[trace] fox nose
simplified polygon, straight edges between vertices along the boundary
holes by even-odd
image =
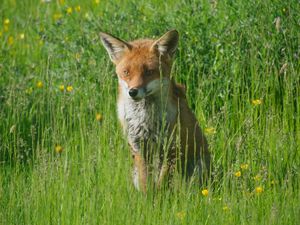
[[[135,97],[136,97],[138,93],[138,89],[133,88],[129,90],[129,95],[134,98]]]

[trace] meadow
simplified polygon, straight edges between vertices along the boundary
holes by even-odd
[[[300,15],[300,3],[296,0],[281,1],[277,0],[236,0],[177,0],[153,1],[135,0],[112,1],[98,0],[75,1],[61,0],[44,1],[38,0],[0,0],[0,225],[41,224],[218,224],[287,224],[295,225],[300,223]],[[189,103],[208,139],[213,160],[213,181],[201,187],[178,181],[174,187],[157,191],[149,190],[146,195],[135,190],[132,184],[131,173],[132,160],[128,146],[118,122],[116,112],[117,80],[113,66],[100,42],[99,31],[111,33],[125,40],[148,37],[155,38],[174,28],[180,32],[179,47],[175,56],[172,74],[175,80],[185,85]]]

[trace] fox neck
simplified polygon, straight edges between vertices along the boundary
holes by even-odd
[[[133,100],[130,96],[121,89],[119,94],[118,109],[118,115],[120,120],[123,125],[124,130],[128,137],[132,143],[138,143],[142,140],[154,140],[158,139],[161,134],[162,129],[164,130],[175,122],[178,112],[177,106],[173,103],[172,98],[173,98],[171,89],[173,84],[172,85],[171,80],[168,85],[163,87],[159,92],[153,95],[144,98],[138,101]]]

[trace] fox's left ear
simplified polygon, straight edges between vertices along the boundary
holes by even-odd
[[[165,55],[167,54],[172,57],[177,48],[179,38],[179,34],[177,30],[171,30],[166,33],[160,38],[156,41],[154,43],[152,47],[157,49],[161,55]]]

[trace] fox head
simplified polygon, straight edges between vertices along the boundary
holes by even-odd
[[[172,63],[172,57],[177,47],[179,36],[177,30],[171,30],[158,39],[156,40],[146,39],[129,42],[124,41],[107,33],[100,33],[101,40],[108,53],[111,60],[115,65],[119,81],[119,85],[122,92],[134,100],[139,100],[155,94],[159,93],[162,87],[169,85],[170,79],[170,74]]]

